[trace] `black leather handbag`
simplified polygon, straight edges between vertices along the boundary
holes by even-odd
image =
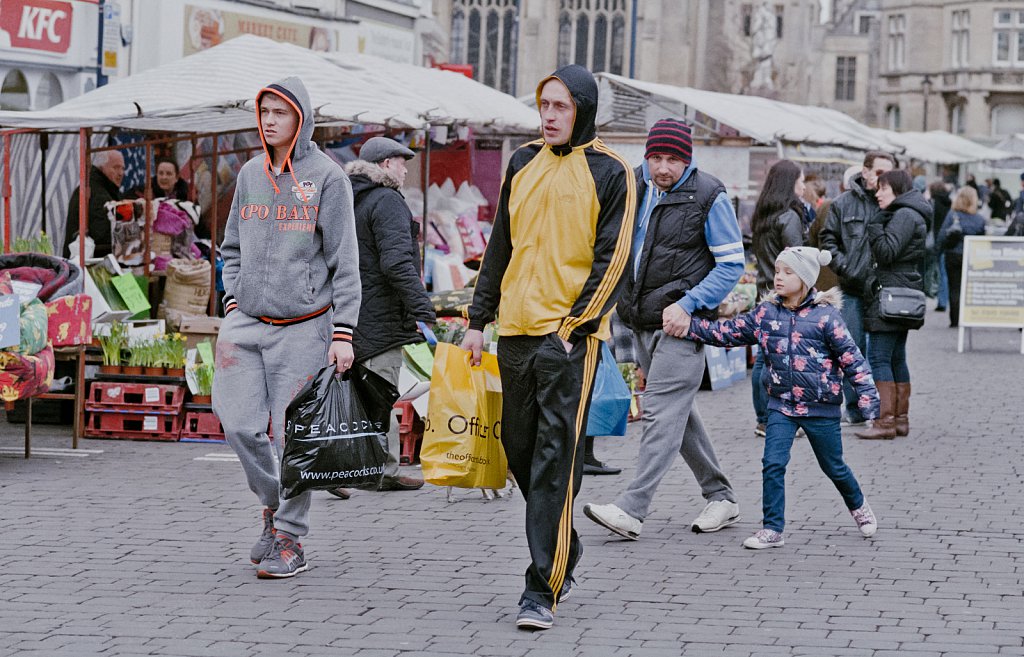
[[[884,320],[895,323],[915,324],[924,320],[926,312],[926,297],[923,291],[902,287],[882,287],[879,293],[879,317]]]

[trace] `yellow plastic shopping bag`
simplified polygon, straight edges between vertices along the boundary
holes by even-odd
[[[488,353],[482,354],[481,366],[470,367],[470,353],[450,344],[438,343],[435,352],[428,409],[420,455],[424,480],[435,485],[465,488],[503,488],[506,480],[507,460],[500,440],[502,400],[500,376],[496,357]]]

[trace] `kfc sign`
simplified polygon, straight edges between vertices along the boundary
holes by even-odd
[[[73,9],[71,3],[52,0],[0,0],[0,28],[8,33],[11,47],[62,53],[66,53],[70,45]]]

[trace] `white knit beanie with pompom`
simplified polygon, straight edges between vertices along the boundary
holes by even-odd
[[[819,276],[820,266],[829,264],[833,258],[828,250],[822,250],[812,247],[803,246],[801,247],[787,247],[777,256],[776,265],[783,263],[791,267],[794,272],[806,285],[808,289],[813,288]]]

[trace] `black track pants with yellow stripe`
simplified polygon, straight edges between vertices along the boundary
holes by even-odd
[[[498,358],[503,390],[502,441],[511,470],[526,500],[526,531],[531,557],[523,596],[551,609],[555,608],[563,582],[570,578],[582,552],[582,546],[573,527],[573,503],[582,481],[584,451],[582,443],[592,387],[600,355],[600,341],[591,336],[579,341],[568,354],[556,333],[545,336],[502,336],[498,342]]]

